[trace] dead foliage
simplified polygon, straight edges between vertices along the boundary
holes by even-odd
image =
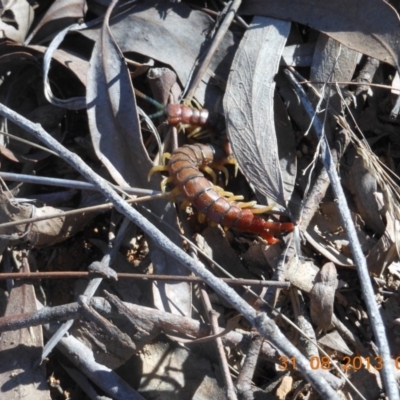
[[[2,267],[0,289],[0,399],[69,399],[358,399],[399,398],[400,360],[399,166],[400,52],[398,2],[338,0],[334,2],[233,0],[228,3],[154,0],[147,1],[17,0],[2,2],[0,53],[0,258]]]

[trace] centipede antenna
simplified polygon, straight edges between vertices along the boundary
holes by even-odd
[[[154,119],[160,117],[164,115],[164,110],[161,110],[148,116],[150,119]]]
[[[134,88],[135,95],[138,97],[139,97],[153,105],[158,109],[159,109],[161,113],[159,116],[163,115],[164,110],[164,106],[160,103],[152,98],[146,95],[140,91],[138,89]],[[154,113],[153,115],[155,115]],[[151,119],[151,116],[150,117]]]

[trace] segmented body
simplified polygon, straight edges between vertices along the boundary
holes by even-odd
[[[222,115],[217,113],[211,112],[206,109],[200,109],[193,108],[183,104],[168,104],[165,108],[165,112],[169,124],[174,126],[180,124],[188,125],[198,127],[208,127],[220,131],[224,130],[224,121]]]
[[[198,168],[211,164],[216,159],[222,156],[217,154],[215,149],[212,145],[198,144],[188,145],[177,148],[172,154],[167,167],[173,183],[184,195],[200,212],[205,214],[209,219],[225,227],[234,229],[240,231],[258,234],[270,243],[275,243],[279,241],[271,234],[280,232],[291,231],[294,227],[292,223],[280,223],[265,220],[255,215],[248,209],[241,208],[236,204],[219,195],[215,190],[214,187]]]

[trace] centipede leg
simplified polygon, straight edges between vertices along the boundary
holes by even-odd
[[[228,196],[227,199],[229,202],[237,202],[243,200],[244,200],[244,196],[240,195],[234,195],[232,196]]]
[[[205,166],[201,167],[201,170],[205,172],[209,175],[210,175],[214,184],[215,185],[217,181],[217,177],[213,169],[208,166]]]
[[[252,208],[258,203],[255,201],[250,201],[248,202],[238,202],[237,205],[240,208],[245,209],[243,208],[250,209],[251,212],[252,210]]]
[[[171,153],[165,152],[162,156],[161,160],[162,164],[162,165],[166,165],[166,160],[169,160],[171,157]]]
[[[229,172],[225,166],[219,163],[217,164],[214,163],[210,166],[215,169],[220,171],[224,174],[225,178],[225,185],[227,185],[229,181]]]
[[[261,214],[266,213],[270,211],[274,208],[275,204],[272,204],[272,205],[260,207],[255,208],[251,208],[250,211],[254,214]]]
[[[193,138],[197,140],[202,140],[210,138],[212,138],[212,132],[207,129],[203,129],[202,127],[197,127],[186,135],[189,138]],[[187,126],[190,127],[190,126],[191,125]]]
[[[213,188],[219,195],[223,197],[230,198],[234,197],[234,194],[231,192],[226,191],[222,188],[220,186],[214,185],[213,184]]]
[[[187,200],[185,200],[181,203],[180,207],[182,210],[186,210],[188,206],[189,207],[191,204],[191,202],[190,201],[186,199]]]
[[[234,167],[234,177],[236,177],[239,169],[239,166],[236,159],[232,156],[229,156],[229,157],[225,159],[223,164],[228,165],[226,164],[233,165]]]
[[[168,171],[168,167],[164,165],[160,165],[156,166],[153,166],[150,170],[148,174],[148,181],[150,181],[152,176],[155,172],[164,172]]]
[[[160,183],[162,193],[166,194],[166,187],[168,184],[169,183],[173,181],[174,180],[170,177],[168,177],[164,178],[161,182],[161,185]]]

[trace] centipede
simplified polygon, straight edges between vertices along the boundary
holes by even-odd
[[[287,222],[282,223],[266,220],[256,215],[249,209],[240,207],[238,203],[233,202],[222,196],[215,190],[216,189],[200,170],[201,169],[224,157],[224,150],[209,144],[194,143],[177,148],[171,155],[166,168],[169,173],[168,181],[172,183],[174,187],[173,192],[183,194],[184,198],[191,202],[196,209],[201,213],[205,214],[208,219],[229,229],[256,234],[260,236],[270,244],[274,244],[280,241],[273,234],[292,231],[294,227],[293,223]]]
[[[224,120],[222,115],[218,113],[210,111],[206,109],[200,109],[194,108],[184,104],[168,104],[164,109],[168,124],[175,126],[180,124],[185,125],[192,127],[202,127],[215,129],[217,131],[222,131],[224,128]]]

